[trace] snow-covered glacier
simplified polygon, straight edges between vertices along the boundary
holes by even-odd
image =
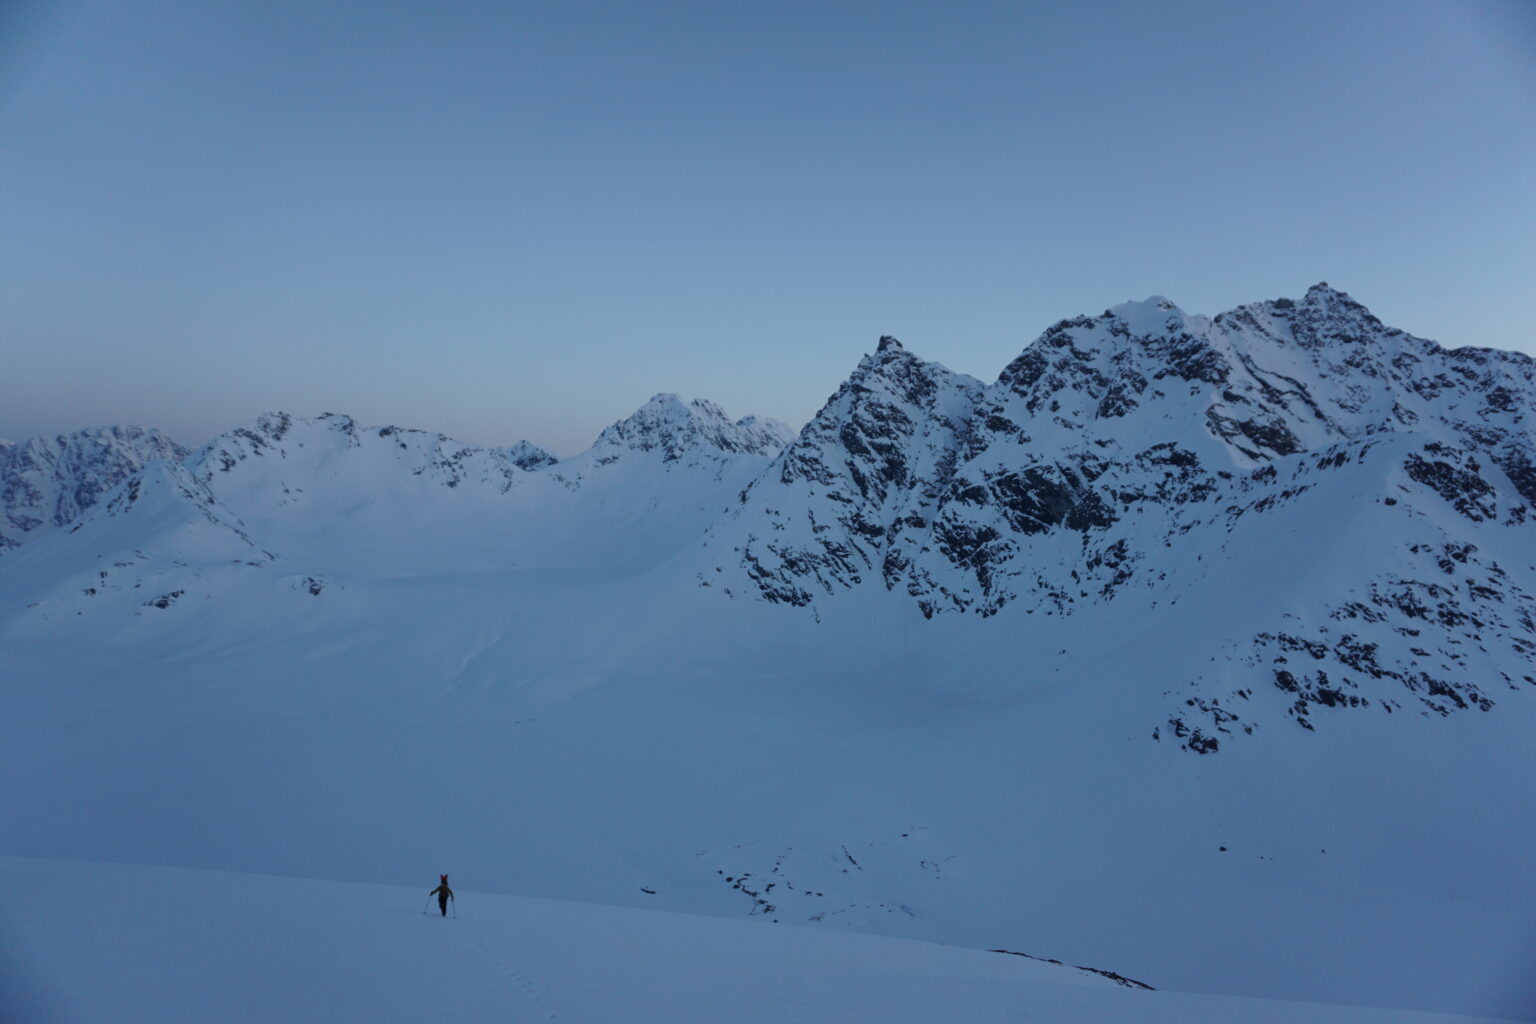
[[[1159,297],[1054,324],[987,384],[881,339],[803,430],[660,394],[569,459],[531,445],[482,448],[423,431],[272,412],[192,450],[167,450],[0,557],[1,743],[20,783],[0,789],[0,853],[410,885],[443,871],[478,890],[859,931],[1100,965],[1170,990],[1520,1018],[1536,1006],[1526,966],[1536,903],[1524,852],[1536,823],[1536,369],[1528,356],[1450,349],[1386,326],[1342,291],[1324,286],[1204,318]]]

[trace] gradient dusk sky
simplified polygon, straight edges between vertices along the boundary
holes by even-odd
[[[885,332],[922,356],[988,380],[1054,320],[1158,293],[1200,314],[1303,291],[1321,279],[1349,292],[1389,324],[1446,343],[1536,351],[1536,4],[1526,0],[988,3],[364,3],[285,0],[0,0],[0,436],[13,440],[107,423],[155,426],[192,445],[273,408],[308,416],[331,410],[497,446],[526,438],[568,455],[660,390],[803,424]]]

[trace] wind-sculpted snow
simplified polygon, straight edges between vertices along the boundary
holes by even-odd
[[[0,443],[0,554],[39,532],[71,523],[120,483],[154,459],[180,460],[188,452],[157,430],[134,427],[106,427],[79,431],[53,437],[37,437],[19,444]]]

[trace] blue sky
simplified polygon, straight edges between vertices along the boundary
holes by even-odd
[[[1158,293],[1205,314],[1330,281],[1398,327],[1451,344],[1536,350],[1536,3],[1464,0],[1004,3],[305,3],[13,0],[0,9],[0,438],[134,422],[194,444],[271,408],[308,416],[330,410],[498,445],[525,437],[569,455],[658,390],[802,423],[886,332],[920,354],[987,380],[1055,319]]]

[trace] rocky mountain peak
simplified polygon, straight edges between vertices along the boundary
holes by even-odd
[[[889,573],[887,566],[907,557],[900,553],[902,523],[925,523],[929,508],[944,487],[962,446],[970,415],[984,387],[979,381],[913,355],[887,335],[839,388],[797,438],[744,496],[736,519],[721,526],[726,532],[748,528],[759,514],[770,521],[765,531],[747,536],[743,550],[749,574],[769,599],[802,605],[810,601],[809,582],[827,590],[859,584],[867,572]],[[767,497],[782,485],[793,489],[793,498]]]
[[[560,460],[554,454],[526,440],[522,440],[499,451],[513,464],[526,471],[535,471],[555,464]]]
[[[729,454],[773,455],[778,452],[792,435],[790,429],[777,421],[756,417],[732,421],[720,406],[703,398],[685,401],[674,393],[662,393],[654,396],[630,416],[605,429],[594,444],[594,449],[615,449],[644,452],[660,451],[664,461],[675,461],[691,450],[708,450]]]
[[[1333,287],[1326,281],[1321,281],[1314,284],[1307,289],[1303,302],[1319,305],[1336,305],[1364,310],[1365,307],[1352,298],[1348,293]]]
[[[1122,337],[1127,334],[1138,337],[1162,335],[1183,329],[1187,316],[1182,309],[1166,297],[1159,295],[1153,295],[1144,300],[1121,303],[1107,310],[1101,320],[1113,320],[1119,328],[1111,333]]]
[[[1344,348],[1369,344],[1378,340],[1383,333],[1389,333],[1383,323],[1363,305],[1347,294],[1324,283],[1319,283],[1309,288],[1302,300],[1294,303],[1285,299],[1274,300],[1268,304],[1272,315],[1286,318],[1290,321],[1292,334],[1297,343],[1309,348],[1339,347]]]
[[[923,407],[932,402],[944,383],[964,379],[980,386],[971,378],[957,374],[940,364],[923,359],[906,348],[894,337],[882,335],[874,352],[864,356],[842,387],[827,403],[828,409],[844,394],[882,394],[902,403]]]

